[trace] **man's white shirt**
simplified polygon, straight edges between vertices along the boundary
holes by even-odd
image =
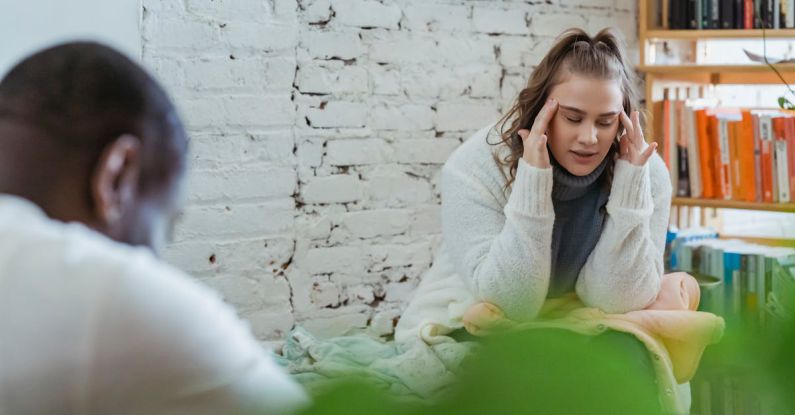
[[[291,380],[252,336],[249,329],[217,295],[178,270],[158,260],[149,250],[116,243],[80,224],[66,224],[49,219],[38,207],[23,199],[0,194],[0,414],[175,414],[281,413],[300,407],[307,399],[302,389]]]

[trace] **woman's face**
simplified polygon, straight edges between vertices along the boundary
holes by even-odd
[[[618,80],[599,80],[574,74],[569,76],[567,80],[556,85],[550,91],[549,98],[555,99],[559,103],[558,108],[548,126],[548,145],[553,156],[567,171],[576,176],[585,176],[594,171],[605,158],[619,130],[620,122],[619,116],[623,108],[623,97]]]

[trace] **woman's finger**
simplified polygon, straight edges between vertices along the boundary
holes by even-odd
[[[627,138],[626,134],[624,134],[621,139],[619,143],[619,158],[622,159],[628,159],[629,157],[630,145]]]
[[[530,132],[529,130],[525,129],[519,129],[517,133],[520,137],[522,139],[523,143],[528,139]]]
[[[549,166],[550,162],[549,153],[547,149],[547,141],[548,139],[546,135],[542,135],[538,141],[539,145],[538,151],[539,151],[543,167],[544,166]]]
[[[625,139],[628,138],[630,142],[634,144],[634,127],[632,122],[625,112],[622,111],[620,115],[620,119],[625,129],[625,135],[626,135]]]
[[[636,146],[637,144],[640,151],[642,149],[642,145],[645,140],[640,123],[640,116],[639,111],[633,111],[633,126],[635,133],[636,137]]]
[[[652,142],[640,156],[639,158],[640,164],[638,165],[642,165],[646,163],[653,154],[655,151],[658,145],[656,142]]]
[[[553,99],[548,99],[544,106],[536,117],[533,124],[531,131],[532,134],[538,136],[543,135],[547,131],[549,123],[555,113],[557,109],[557,101]]]

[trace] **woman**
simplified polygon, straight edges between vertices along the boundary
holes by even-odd
[[[665,165],[655,151],[657,143],[645,144],[636,104],[633,74],[618,36],[608,28],[591,37],[578,28],[564,32],[533,72],[526,88],[520,92],[516,103],[499,123],[480,130],[457,149],[442,169],[442,207],[443,241],[431,270],[424,278],[396,330],[397,341],[407,341],[420,335],[426,341],[443,341],[443,336],[462,327],[461,316],[474,302],[488,302],[500,308],[507,318],[517,321],[534,320],[546,300],[575,293],[584,304],[613,314],[642,309],[653,302],[659,291],[663,270],[663,254],[672,190]]]

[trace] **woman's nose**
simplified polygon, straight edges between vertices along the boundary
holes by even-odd
[[[597,128],[590,126],[585,126],[580,133],[578,137],[578,142],[584,145],[592,145],[597,143]]]

